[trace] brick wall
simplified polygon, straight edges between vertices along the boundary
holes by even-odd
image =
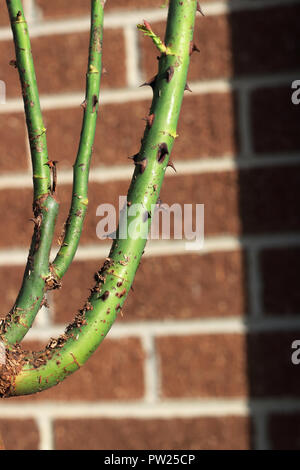
[[[185,97],[174,154],[177,170],[176,176],[168,170],[160,198],[166,203],[205,203],[205,246],[201,252],[187,253],[181,241],[160,241],[147,248],[125,309],[101,347],[81,370],[53,389],[32,397],[12,399],[0,402],[0,429],[8,449],[143,449],[265,449],[300,448],[300,369],[291,362],[291,342],[300,338],[300,299],[298,282],[300,265],[299,174],[299,107],[291,104],[291,81],[300,78],[298,17],[300,13],[300,1],[282,0],[202,0],[205,18],[198,18],[195,39],[202,53],[193,55],[188,82],[193,91]],[[65,277],[63,290],[51,294],[50,309],[41,311],[25,345],[40,349],[50,336],[59,334],[86,297],[94,272],[108,252],[107,244],[96,239],[96,207],[103,202],[117,202],[118,196],[126,193],[133,167],[126,158],[137,150],[150,100],[149,90],[137,87],[156,72],[156,53],[150,42],[138,35],[135,25],[145,17],[155,30],[162,33],[166,11],[159,8],[162,0],[108,0],[104,36],[104,63],[108,72],[103,78],[100,119],[96,139],[90,189],[90,205],[78,257]],[[89,22],[88,1],[74,0],[70,9],[69,0],[23,0],[30,23],[33,51],[47,130],[50,155],[59,161],[59,195],[62,205],[57,234],[67,213],[71,188],[72,163],[76,152],[81,122],[80,104],[83,100]],[[8,63],[14,56],[5,3],[0,4],[0,79],[7,83],[7,105],[0,105],[0,204],[2,211],[0,250],[0,290],[3,315],[12,306],[19,287],[31,235],[31,184],[30,167],[17,73]]]

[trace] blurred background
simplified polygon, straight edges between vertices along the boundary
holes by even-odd
[[[193,54],[189,74],[190,93],[186,92],[173,157],[177,173],[168,168],[161,195],[163,203],[205,204],[205,244],[201,252],[186,252],[184,241],[176,240],[152,242],[147,248],[124,311],[99,349],[83,368],[57,387],[35,396],[0,401],[0,429],[7,449],[300,449],[300,366],[292,363],[292,342],[300,338],[300,292],[299,288],[300,240],[299,106],[292,103],[292,82],[300,78],[300,0],[201,0],[205,17],[197,15],[195,41],[201,52]],[[107,0],[104,40],[104,65],[107,71],[102,80],[101,105],[94,151],[89,194],[90,204],[78,256],[63,281],[63,289],[48,296],[50,308],[41,311],[24,347],[41,349],[51,336],[59,335],[86,299],[96,271],[108,253],[108,244],[96,238],[96,207],[102,203],[118,204],[118,195],[126,195],[133,168],[127,157],[138,151],[151,99],[150,89],[138,86],[157,73],[156,51],[149,38],[143,38],[135,26],[144,19],[150,22],[154,31],[163,35],[167,10],[160,7],[164,0]],[[60,234],[69,206],[74,161],[80,133],[89,33],[89,0],[23,0],[30,27],[33,53],[47,130],[50,158],[58,161],[58,191],[61,207],[56,239]],[[17,71],[8,64],[15,57],[5,2],[0,3],[0,77],[7,85],[7,102],[0,106],[0,205],[1,209],[0,288],[2,317],[13,306],[20,285],[32,232],[31,213],[32,196],[30,161]]]

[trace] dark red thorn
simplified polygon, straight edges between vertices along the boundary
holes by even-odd
[[[151,128],[154,122],[155,116],[155,114],[152,114],[148,116],[145,119],[145,120],[150,128]]]
[[[51,169],[59,162],[54,160],[53,160],[49,160],[44,164],[46,165]]]
[[[194,52],[200,52],[200,50],[196,44],[192,41],[190,43],[189,53],[190,57],[193,53]]]
[[[85,110],[87,106],[87,103],[85,99],[81,104],[81,107]]]
[[[185,88],[184,90],[187,91],[192,92],[192,91],[189,86],[188,83],[186,83]]]
[[[164,160],[166,155],[169,154],[168,147],[166,143],[161,143],[159,146],[157,154],[157,159],[158,163],[162,163]]]
[[[172,161],[170,159],[169,161],[167,167],[171,167],[176,173],[177,171]]]
[[[199,1],[197,1],[197,11],[203,16],[205,16],[202,9]]]
[[[105,291],[101,297],[102,300],[105,301],[106,301],[110,294],[109,291]]]
[[[92,101],[93,109],[93,113],[95,112],[97,104],[98,104],[98,99],[97,95],[93,95]]]
[[[40,215],[35,218],[29,218],[28,220],[33,222],[36,227],[37,225],[38,229],[41,225],[42,220],[42,216]]]
[[[150,86],[153,90],[156,82],[157,76],[156,74],[154,77],[153,77],[148,81],[140,85],[140,87],[146,86]]]
[[[172,80],[174,73],[174,68],[173,66],[169,66],[166,72],[166,79],[168,83]]]
[[[134,155],[127,158],[134,160],[134,162],[138,161],[139,153],[138,153]]]
[[[148,161],[144,157],[144,159],[140,161],[134,162],[134,164],[139,166],[140,168],[140,173],[143,174],[147,166]]]

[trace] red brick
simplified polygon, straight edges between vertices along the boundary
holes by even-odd
[[[240,396],[261,397],[283,397],[288,396],[299,397],[300,383],[299,372],[296,366],[292,364],[291,357],[293,350],[291,346],[293,341],[299,338],[299,331],[283,333],[251,333],[245,337],[237,334],[213,335],[199,335],[183,337],[166,337],[157,339],[157,344],[160,361],[162,397],[234,397]]]
[[[127,158],[136,152],[145,127],[145,123],[142,119],[148,112],[147,102],[135,102],[131,103],[106,105],[101,106],[97,125],[95,141],[92,162],[93,166],[106,165],[133,165]],[[45,118],[49,147],[49,153],[56,156],[60,163],[60,167],[71,167],[76,157],[79,141],[82,118],[82,111],[78,105],[78,108],[62,110],[51,110],[45,112]],[[61,141],[64,144],[62,149]]]
[[[298,55],[296,43],[300,41],[297,20],[300,10],[299,5],[290,6],[232,12],[230,15],[214,15],[199,19],[196,23],[194,39],[201,51],[199,55],[195,54],[192,57],[189,78],[193,80],[250,75],[256,74],[280,72],[295,69]],[[141,41],[143,53],[143,66],[146,76],[153,76],[157,67],[156,60],[157,52],[150,39],[141,37]],[[152,23],[152,29],[163,38],[164,36],[164,23]],[[277,36],[279,30],[281,32],[283,40],[278,42],[278,46],[274,54],[274,40]]]
[[[294,207],[300,203],[299,196],[300,173],[293,167],[274,167],[269,168],[201,174],[170,177],[166,178],[161,193],[161,198],[164,203],[197,204],[201,203],[205,205],[205,235],[228,234],[250,234],[267,233],[275,231],[284,233],[299,229],[299,219]],[[0,206],[6,207],[6,231],[3,235],[0,246],[27,246],[31,237],[32,227],[28,220],[31,216],[31,190],[0,190]],[[96,216],[96,210],[100,203],[111,203],[118,211],[119,196],[127,194],[129,180],[102,184],[90,184],[89,195],[90,203],[82,237],[82,243],[102,243],[96,237],[96,227],[100,219]],[[69,209],[71,193],[71,186],[61,185],[58,190],[58,196],[61,201],[61,209],[56,234],[58,236]]]
[[[12,96],[21,96],[21,88],[17,69],[9,64],[11,60],[15,59],[15,52],[14,45],[12,40],[8,41],[0,41],[0,54],[1,58],[0,65],[0,79],[4,81],[6,85],[6,94],[8,98]]]
[[[26,154],[26,143],[25,122],[23,114],[16,113],[10,114],[0,114],[0,137],[1,141],[0,156],[0,173],[14,171],[19,172],[28,168],[28,162]]]
[[[189,204],[203,203],[205,207],[205,235],[232,233],[240,234],[252,233],[285,232],[299,229],[299,219],[295,208],[300,202],[298,189],[300,182],[300,174],[296,167],[275,167],[218,173],[172,177],[165,180],[161,193],[161,198],[163,202],[170,204],[177,202],[181,204]]]
[[[69,323],[73,318],[75,314],[84,304],[90,293],[89,289],[94,285],[94,273],[99,270],[104,260],[92,260],[94,261],[77,262],[73,262],[64,277],[62,289],[54,292],[51,301],[51,305],[53,301],[55,316],[54,321],[61,324],[68,322]]]
[[[1,191],[0,192],[0,207],[5,209],[5,230],[2,231],[0,241],[0,245],[1,249],[13,246],[15,247],[24,246],[28,246],[28,250],[33,232],[33,223],[28,220],[32,217],[32,190],[28,189],[6,189]]]
[[[288,86],[277,88],[271,88],[259,89],[252,92],[251,101],[251,110],[252,126],[254,138],[254,148],[257,153],[268,152],[273,155],[279,152],[290,152],[300,150],[300,145],[299,136],[297,123],[299,122],[300,114],[300,106],[294,105],[291,100],[292,93],[291,84],[286,85]]]
[[[41,93],[69,92],[85,90],[85,77],[88,57],[89,37],[89,33],[83,33],[65,34],[33,38],[32,43],[33,56],[35,61],[38,81]],[[124,60],[125,54],[123,34],[121,30],[106,30],[103,39],[103,61],[108,72],[103,78],[101,82],[101,87],[121,87],[125,85],[125,67]]]
[[[180,319],[241,315],[247,311],[247,303],[245,289],[244,259],[242,253],[237,252],[205,254],[203,256],[188,254],[184,255],[143,258],[134,282],[134,292],[130,292],[124,310],[124,319],[129,320],[139,320],[150,319],[159,320],[163,318]],[[148,292],[151,292],[151,302],[148,301]]]
[[[32,420],[26,419],[22,420],[14,419],[0,419],[0,433],[2,436],[4,442],[5,450],[37,450],[39,445],[39,434],[36,423]]]
[[[220,156],[238,153],[238,142],[236,124],[236,108],[234,96],[228,93],[187,96],[185,97],[179,122],[178,131],[179,137],[176,141],[172,155],[175,160],[187,160],[195,158]],[[144,131],[145,125],[143,118],[147,115],[150,103],[149,101],[140,101],[117,104],[101,105],[97,126],[93,156],[93,165],[130,165],[128,157],[136,153],[139,147],[139,143]],[[79,108],[62,110],[49,110],[44,113],[47,130],[49,153],[60,161],[60,167],[71,167],[76,156],[79,140],[82,116],[82,110]],[[227,118],[225,122],[223,118],[225,114]]]
[[[300,12],[300,5],[279,5],[281,6],[262,9],[241,11],[232,13],[229,18],[230,26],[233,70],[235,75],[244,75],[251,74],[270,73],[294,70],[297,63],[297,44],[300,39],[299,29],[297,23],[297,17]],[[274,46],[274,41],[278,34],[278,30],[282,36],[282,41],[279,41],[275,53]]]
[[[263,288],[264,310],[266,314],[274,314],[285,315],[295,314],[300,311],[300,295],[298,287],[298,275],[300,268],[300,249],[291,247],[282,249],[272,249],[264,250],[261,254],[261,265],[263,281]]]
[[[24,267],[20,266],[15,267],[5,266],[0,266],[0,290],[1,306],[1,310],[0,317],[3,317],[13,306],[20,288],[23,276],[24,271]]]
[[[164,337],[156,339],[161,375],[161,393],[163,398],[187,397],[207,397],[214,398],[247,396],[248,390],[246,340],[242,335],[232,334],[216,335],[204,335],[169,337]]]
[[[50,4],[45,0],[35,0],[38,6],[42,12],[45,19],[50,18],[60,18],[74,16],[89,15],[89,6],[83,4],[82,0],[72,0],[72,8],[70,11],[68,0],[52,0]],[[129,10],[159,8],[165,3],[165,0],[108,0],[105,6],[105,11],[117,10]],[[208,3],[214,0],[202,0],[202,3]]]
[[[0,6],[0,26],[9,26],[9,16],[8,16],[6,4],[3,1],[2,4]]]
[[[268,425],[270,435],[271,447],[274,450],[300,450],[300,417],[299,413],[287,414],[279,414],[281,413],[272,415],[269,419],[269,427]]]
[[[107,243],[106,241],[102,241],[97,238],[96,232],[96,228],[100,218],[96,216],[96,210],[99,205],[103,203],[108,203],[113,204],[118,214],[119,195],[126,195],[128,190],[129,182],[123,181],[118,182],[113,182],[102,184],[101,185],[93,183],[89,185],[89,206],[80,243],[92,243],[99,244]],[[58,197],[61,202],[61,208],[57,223],[56,238],[60,235],[64,222],[66,219],[69,209],[72,190],[71,186],[63,185],[58,188]]]
[[[204,95],[190,95],[185,97],[183,104],[179,121],[178,130],[179,137],[175,142],[173,154],[173,159],[187,160],[192,158],[211,157],[237,154],[239,149],[238,134],[238,121],[236,99],[236,95],[229,93],[209,93]]]
[[[299,187],[300,179],[300,174],[297,167],[283,167],[276,167],[239,171],[238,184],[239,188],[238,191],[241,229],[243,233],[255,233],[286,232],[295,230],[299,230],[299,219],[296,214],[295,208],[300,203],[299,192],[295,189]]]
[[[92,450],[102,449],[107,450],[113,449],[120,450],[151,450],[155,449],[166,450],[191,450],[198,449],[205,450],[238,449],[249,449],[251,437],[251,426],[249,420],[243,417],[212,417],[214,418],[154,419],[113,419],[57,420],[55,424],[55,448],[59,450],[69,449]]]
[[[244,259],[242,253],[238,252],[210,254],[202,256],[189,254],[185,255],[143,258],[134,281],[134,291],[130,292],[124,308],[122,321],[151,320],[159,320],[163,318],[179,319],[241,315],[247,311],[247,305],[245,289]],[[93,284],[93,273],[98,270],[103,261],[95,260],[87,262],[74,262],[63,279],[63,289],[54,293],[53,297],[56,322],[60,323],[69,322],[76,312],[84,303],[89,293],[89,289]],[[147,292],[151,292],[151,302],[147,301]],[[161,295],[163,291],[165,295]]]
[[[86,71],[88,58],[89,36],[88,31],[83,33],[63,34],[44,36],[32,38],[32,51],[40,94],[44,94],[82,91],[84,97]],[[126,85],[125,70],[125,52],[124,39],[122,30],[111,30],[105,30],[103,42],[103,61],[108,73],[102,76],[101,87],[122,87]],[[9,61],[15,57],[14,47],[12,41],[0,41],[1,64],[0,73],[1,79],[7,83],[7,96],[20,96],[20,88],[17,70],[9,65]]]
[[[52,0],[50,4],[44,0],[37,0],[37,4],[40,8],[46,18],[57,18],[67,16],[67,17],[74,16],[89,15],[90,10],[89,5],[84,4],[81,0],[72,0],[72,9],[69,8],[68,0]],[[105,11],[116,10],[134,9],[147,8],[159,7],[163,4],[163,0],[115,0],[111,1],[108,1],[105,7]]]
[[[45,401],[83,401],[116,400],[120,401],[125,400],[135,400],[142,399],[144,394],[144,353],[140,341],[135,338],[129,338],[117,340],[111,340],[107,337],[97,350],[81,369],[77,371],[58,385],[40,393],[31,396],[10,398],[9,403]],[[27,350],[39,350],[43,349],[45,345],[29,343],[25,342],[23,347]]]

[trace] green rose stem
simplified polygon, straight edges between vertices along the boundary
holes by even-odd
[[[18,69],[20,78],[24,103],[29,140],[32,160],[33,172],[34,200],[36,201],[41,197],[50,192],[50,169],[47,164],[48,160],[46,133],[42,116],[35,72],[27,23],[24,16],[21,0],[6,0],[8,10],[15,44],[16,60],[15,64]]]
[[[72,200],[68,218],[65,225],[65,232],[61,247],[54,261],[51,266],[51,272],[55,279],[60,280],[67,270],[73,259],[78,246],[87,209],[88,203],[88,182],[90,165],[95,134],[97,117],[99,104],[99,94],[102,66],[103,13],[105,1],[95,0],[92,3],[92,15],[89,54],[88,69],[86,77],[86,96],[82,106],[84,110],[84,115],[80,141],[77,157],[73,169],[73,183]]]
[[[21,84],[29,138],[33,173],[34,199],[33,208],[34,216],[33,221],[35,225],[31,246],[21,288],[13,309],[1,323],[0,330],[6,342],[13,344],[21,340],[30,327],[39,309],[44,297],[44,279],[48,274],[49,255],[58,208],[58,204],[51,188],[50,163],[48,159],[46,132],[43,121],[40,104],[28,30],[20,0],[6,0],[14,38],[16,57],[16,62],[12,62],[18,69]]]
[[[111,249],[110,254],[100,271],[95,274],[96,283],[87,302],[76,316],[72,324],[68,326],[64,334],[57,339],[51,339],[45,349],[38,353],[27,353],[18,348],[13,351],[6,350],[6,364],[0,378],[0,394],[4,397],[34,393],[48,388],[57,384],[84,364],[105,337],[120,311],[131,286],[146,243],[145,237],[137,236],[138,228],[144,232],[149,230],[154,205],[157,201],[176,133],[178,119],[186,83],[196,10],[196,0],[170,0],[165,43],[167,50],[160,56],[158,74],[151,83],[154,93],[153,100],[140,152],[134,158],[135,170],[128,194],[128,213],[126,219],[130,236],[122,238],[120,227]],[[135,204],[142,208],[138,215],[134,215]],[[137,231],[131,230],[136,223]],[[152,28],[146,23],[146,28]]]
[[[49,195],[45,202],[43,195],[35,205],[35,232],[21,289],[14,307],[0,327],[3,338],[8,344],[13,344],[22,340],[31,326],[43,302],[45,291],[55,288],[60,286],[60,280],[67,270],[75,254],[79,241],[88,203],[87,194],[89,170],[95,133],[99,102],[99,94],[102,64],[103,11],[105,2],[98,0],[91,0],[91,28],[88,65],[86,84],[86,97],[83,104],[84,112],[83,122],[78,154],[74,167],[74,178],[72,202],[70,212],[66,224],[65,236],[60,249],[49,272],[49,256],[58,207],[54,194],[56,183],[56,162],[49,161],[46,155],[45,169],[51,167],[53,174],[53,185]],[[20,1],[12,1],[8,3],[12,26],[18,24],[17,29],[24,28],[25,22]],[[25,107],[31,117],[34,107],[32,106],[33,100],[27,101],[27,94],[24,98]],[[24,75],[23,63],[17,54],[17,62],[20,72],[22,87],[24,91],[22,79]],[[39,101],[35,76],[33,81],[27,80],[26,90],[32,89],[30,84],[34,83],[37,103]],[[28,39],[28,51],[31,66],[30,70],[34,73],[33,65],[28,34],[26,25],[26,34]],[[20,35],[14,35],[17,52],[23,45],[19,39]],[[42,123],[41,139],[43,137],[43,144],[42,148],[46,148],[46,141],[45,130]],[[26,122],[30,133],[31,118]],[[33,163],[37,159],[32,150]],[[44,209],[41,213],[41,204],[42,198]],[[36,239],[42,239],[38,247]],[[41,120],[40,104],[38,107]],[[38,160],[42,157],[38,152]]]

